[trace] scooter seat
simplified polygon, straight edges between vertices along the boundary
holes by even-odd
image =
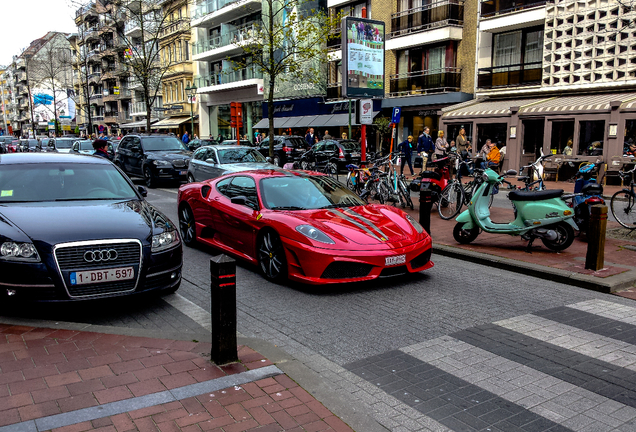
[[[582,187],[581,192],[585,195],[602,195],[603,193],[603,187],[597,183],[589,183]]]
[[[554,198],[558,198],[562,196],[564,191],[560,189],[558,190],[553,190],[531,191],[514,191],[510,192],[508,196],[510,200],[515,201],[534,201],[545,200]]]
[[[420,178],[427,178],[437,180],[441,180],[441,175],[436,172],[432,171],[424,171],[420,174]]]

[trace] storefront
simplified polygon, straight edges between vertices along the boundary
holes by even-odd
[[[461,127],[465,127],[474,149],[480,149],[488,138],[501,147],[506,146],[505,169],[517,169],[536,159],[542,153],[556,155],[546,167],[558,170],[567,162],[594,162],[599,159],[605,162],[607,170],[615,172],[625,164],[633,161],[622,156],[630,138],[636,142],[636,93],[601,93],[593,94],[498,100],[476,100],[444,109],[440,126],[451,136],[455,136],[454,131]],[[566,147],[571,148],[571,154],[563,154]]]

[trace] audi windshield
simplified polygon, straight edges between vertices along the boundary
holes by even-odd
[[[174,137],[150,137],[142,139],[142,144],[144,151],[179,151],[184,150],[183,143],[178,139]]]
[[[12,203],[86,200],[121,200],[140,199],[130,184],[113,165],[70,163],[39,163],[35,164],[5,165],[0,171],[0,204]]]

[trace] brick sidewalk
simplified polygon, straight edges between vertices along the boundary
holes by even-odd
[[[45,431],[36,425],[61,417],[82,419],[74,423],[67,420],[67,426],[52,429],[61,432],[81,432],[91,430],[106,432],[138,431],[142,432],[211,431],[236,432],[248,430],[269,431],[352,431],[348,426],[289,378],[280,371],[274,376],[165,403],[160,403],[111,416],[95,414],[97,405],[108,415],[108,408],[122,402],[134,407],[136,401],[186,388],[245,375],[273,365],[260,354],[245,346],[239,346],[239,362],[219,367],[208,361],[211,344],[193,341],[189,342],[86,332],[15,326],[0,324],[0,431],[7,432],[22,430]],[[95,416],[86,422],[82,416]]]

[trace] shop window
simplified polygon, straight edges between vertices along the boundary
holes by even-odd
[[[574,131],[574,120],[570,121],[552,121],[551,152],[553,154],[563,154],[563,150],[570,141],[570,147],[572,147],[571,141],[573,141]]]
[[[473,146],[473,151],[476,152],[480,151],[488,138],[500,148],[506,145],[507,131],[508,127],[507,123],[496,123],[490,124],[486,124],[477,124],[477,130],[478,134],[477,139],[477,147]]]
[[[603,143],[605,128],[605,123],[604,119],[599,121],[580,121],[580,127],[578,145],[578,155],[601,156],[603,152]]]
[[[625,127],[625,132],[623,146],[623,155],[629,150],[629,145],[636,143],[636,120],[626,120]]]
[[[463,128],[465,129],[467,139],[472,142],[472,135],[473,129],[472,131],[473,125],[471,121],[466,123],[454,123],[446,124],[446,128],[447,134],[446,133],[447,141],[450,143],[451,140],[456,140],[460,130]]]

